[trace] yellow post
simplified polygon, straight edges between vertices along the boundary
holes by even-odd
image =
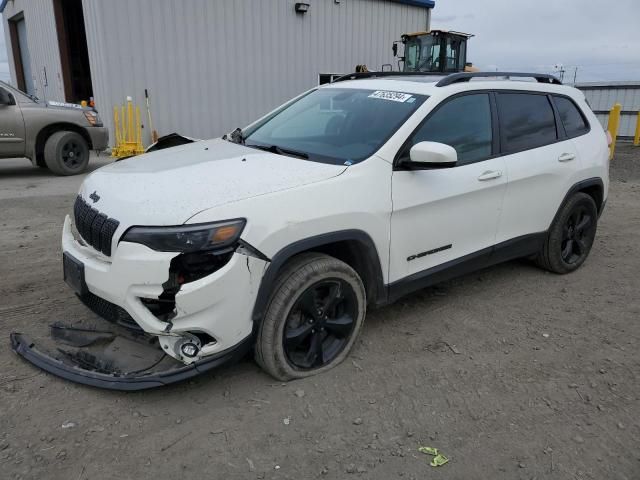
[[[140,110],[139,106],[136,106],[136,123],[135,127],[136,133],[136,154],[144,153],[144,149],[142,143],[142,132],[141,123]]]
[[[114,147],[112,150],[112,156],[117,157],[121,141],[120,138],[120,130],[118,112],[118,108],[116,105],[114,108],[114,124],[115,138],[116,142]]]
[[[617,136],[619,131],[620,119],[622,107],[621,103],[616,103],[611,110],[609,118],[608,129],[612,139],[612,143],[610,149],[610,160],[613,159],[615,151]]]
[[[140,110],[138,106],[137,105],[135,111],[136,117],[135,130],[136,136],[136,140],[135,138],[136,144],[137,144],[141,142],[141,127],[140,114]]]
[[[134,123],[132,98],[128,96],[127,100],[128,118],[128,131],[129,129],[128,135],[127,142],[133,143],[135,142],[134,133]]]
[[[640,112],[638,112],[637,121],[634,139],[634,146],[640,146]]]
[[[118,111],[117,107],[114,107],[113,111],[114,125],[116,145],[119,143],[119,128],[118,115]]]
[[[126,143],[126,124],[125,107],[123,104],[121,107],[122,133],[121,136],[122,143]]]

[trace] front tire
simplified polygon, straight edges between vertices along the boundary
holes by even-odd
[[[294,258],[284,269],[277,280],[264,318],[258,332],[255,349],[255,357],[258,364],[271,375],[281,381],[303,378],[327,371],[344,360],[353,346],[363,325],[366,309],[366,295],[363,283],[357,273],[346,263],[324,254],[308,253]]]
[[[562,274],[573,272],[583,264],[589,254],[596,235],[598,214],[596,205],[592,197],[584,193],[580,192],[570,197],[559,212],[548,233],[544,246],[537,259],[538,266],[555,273]]]
[[[60,131],[52,134],[47,140],[45,144],[44,155],[45,162],[48,168],[56,175],[65,176],[76,175],[84,172],[88,166],[89,160],[89,147],[86,140],[79,134],[75,132],[65,131]]]

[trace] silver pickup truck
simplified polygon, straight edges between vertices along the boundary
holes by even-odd
[[[102,151],[108,147],[108,129],[104,127],[96,111],[90,108],[84,108],[79,105],[56,102],[44,102],[0,81],[0,158],[26,157],[37,167],[46,168],[58,175],[75,175],[85,171],[89,162],[90,150]]]

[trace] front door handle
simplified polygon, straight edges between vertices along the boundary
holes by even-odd
[[[479,181],[485,181],[499,178],[503,175],[501,171],[485,171],[485,172],[481,174],[478,178]]]
[[[572,153],[563,153],[558,159],[559,162],[566,162],[574,160],[576,157],[576,155]]]

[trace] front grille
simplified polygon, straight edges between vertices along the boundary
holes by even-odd
[[[132,330],[141,331],[143,330],[126,311],[120,307],[102,298],[95,295],[90,292],[87,292],[79,296],[82,302],[97,315],[110,322]]]
[[[110,218],[99,212],[78,196],[74,205],[74,216],[76,228],[78,232],[85,241],[97,250],[110,257],[113,236],[119,224],[117,220]]]

